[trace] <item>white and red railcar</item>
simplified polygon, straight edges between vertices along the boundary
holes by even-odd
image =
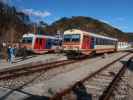
[[[101,35],[96,34],[89,32],[76,29],[70,29],[72,30],[68,30],[64,32],[64,38],[63,47],[65,52],[73,51],[74,52],[81,53],[87,55],[91,54],[92,53],[99,53],[112,52],[116,51],[117,47],[117,42],[119,41],[115,38],[113,38]]]
[[[24,34],[22,40],[21,47],[24,47],[25,46],[27,50],[33,52],[33,53],[42,54],[50,51],[50,52],[54,51],[58,48],[60,47],[62,42],[61,43],[62,39],[54,37],[55,36],[49,36],[43,35],[33,34],[29,33],[31,34]]]

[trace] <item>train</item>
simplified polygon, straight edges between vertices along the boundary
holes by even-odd
[[[62,45],[62,40],[63,39],[52,36],[42,35],[30,33],[26,34],[24,34],[21,41],[21,48],[24,48],[25,47],[27,51],[37,54],[43,54],[49,52],[54,52],[54,51],[59,49]]]
[[[89,55],[105,53],[111,52],[115,52],[120,50],[121,48],[124,49],[128,47],[129,47],[128,43],[122,43],[116,38],[114,38],[97,34],[90,32],[78,29],[71,29],[64,31],[64,34],[62,38],[60,38],[55,36],[51,36],[35,34],[32,33],[26,34],[23,35],[21,43],[21,48],[26,47],[27,51],[38,54],[42,54],[50,52],[60,51],[64,52],[67,56],[73,56],[75,57],[81,55]]]
[[[76,56],[78,54],[88,55],[92,54],[105,53],[109,52],[113,52],[117,51],[117,44],[118,40],[117,38],[113,38],[101,35],[96,34],[94,33],[81,30],[77,29],[72,29],[64,31],[64,35],[63,48],[64,52],[68,54]]]

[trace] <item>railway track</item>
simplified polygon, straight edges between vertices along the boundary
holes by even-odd
[[[122,94],[121,92],[121,95],[117,94],[118,93],[115,94],[115,90],[121,89],[122,90],[125,92],[125,88],[126,89],[128,88],[118,87],[119,84],[119,87],[121,82],[122,83],[121,81],[124,75],[124,73],[125,73],[133,58],[132,56],[127,62],[127,63],[123,65],[123,66],[119,71],[118,73],[109,85],[105,90],[100,98],[100,100],[111,100],[111,96],[113,99],[113,95],[115,95],[115,97],[119,99],[120,100],[121,99],[125,100],[126,99],[128,95],[128,94],[124,93]],[[124,98],[125,96],[126,98]],[[122,85],[124,84],[121,84]]]
[[[118,62],[125,57],[131,54],[132,53],[129,53],[119,58],[108,64],[102,68],[95,72],[89,75],[83,79],[77,82],[68,88],[67,88],[60,92],[55,94],[50,100],[77,100],[78,97],[78,100],[109,100],[110,96],[112,96],[112,93],[115,88],[114,87],[120,80],[122,76],[126,70],[127,67],[130,62],[130,60],[129,59],[128,64],[126,62],[123,67],[115,66],[120,63]],[[105,94],[108,93],[108,95]]]
[[[37,72],[46,71],[59,67],[62,67],[60,66],[65,65],[75,63],[79,61],[80,60],[60,60],[62,61],[57,61],[49,63],[36,65],[27,67],[26,65],[26,67],[18,68],[11,69],[4,71],[0,72],[0,81],[5,80],[13,79],[18,77],[23,76],[29,75]]]
[[[88,57],[86,58],[74,60],[70,59],[72,60],[65,60],[57,61],[49,63],[43,64],[38,64],[37,66],[37,64],[33,66],[30,66],[33,64],[29,64],[27,65],[26,63],[26,66],[21,66],[15,67],[11,69],[9,69],[2,71],[1,69],[0,74],[0,87],[11,88],[9,89],[14,89],[24,86],[26,83],[26,86],[30,84],[31,85],[36,84],[42,81],[47,80],[59,74],[73,70],[78,68],[78,66],[72,66],[72,64],[75,64],[88,59]],[[97,55],[99,56],[94,56],[97,57],[101,57],[101,55]],[[69,65],[70,63],[70,66],[66,66],[64,65]],[[94,61],[97,61],[93,59],[91,59]],[[93,58],[92,56],[91,58]]]
[[[4,71],[0,71],[0,81],[5,80],[14,79],[19,77],[24,76],[30,75],[37,72],[46,71],[57,68],[70,64],[75,63],[88,59],[88,57],[83,57],[79,59],[72,59],[64,60],[56,61],[48,63],[38,64],[32,65],[32,64],[24,66],[17,67],[17,65],[15,68],[3,70]]]

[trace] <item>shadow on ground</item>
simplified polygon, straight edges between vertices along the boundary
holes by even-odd
[[[72,89],[77,98],[77,100],[92,100],[92,95],[87,93],[86,87],[80,82],[79,82],[72,88],[74,89]]]
[[[129,70],[133,71],[133,59],[128,67]]]
[[[44,96],[38,96],[32,95],[34,96],[30,96],[22,100],[49,100],[49,98]]]
[[[122,61],[120,62],[124,65],[125,64],[127,64],[128,69],[131,71],[133,71],[133,59],[128,62],[129,61]]]

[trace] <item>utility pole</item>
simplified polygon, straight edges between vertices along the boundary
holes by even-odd
[[[34,29],[34,34],[36,34],[36,23],[35,22],[33,27]]]

